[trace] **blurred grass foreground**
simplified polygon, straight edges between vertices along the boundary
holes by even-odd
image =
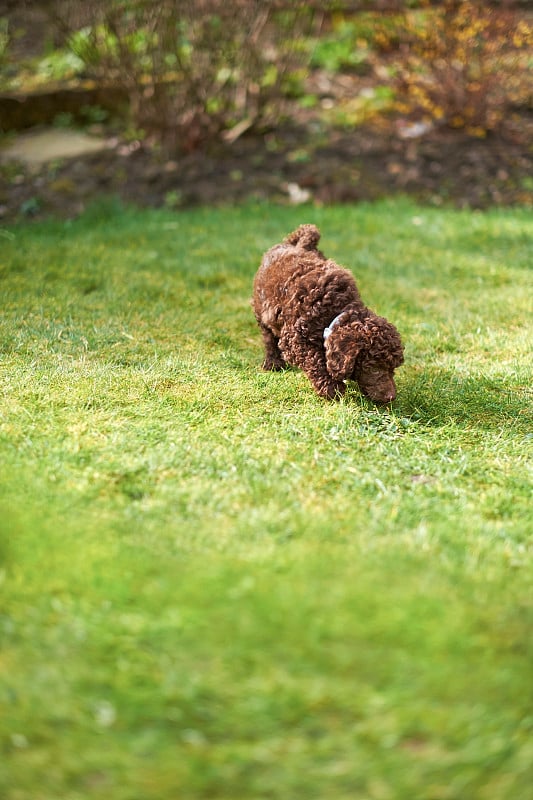
[[[0,230],[2,412],[0,419],[0,796],[5,800],[174,800],[178,798],[322,798],[372,800],[525,800],[533,796],[532,640],[530,307],[532,219],[526,211],[436,211],[399,201],[315,209],[249,205],[234,209],[139,212],[108,204],[94,207],[76,221],[26,224]],[[260,337],[249,304],[251,281],[262,253],[307,217],[321,227],[325,253],[354,270],[364,299],[398,326],[406,343],[406,363],[398,373],[398,398],[390,408],[374,408],[353,387],[339,404],[320,401],[299,371],[262,374]]]

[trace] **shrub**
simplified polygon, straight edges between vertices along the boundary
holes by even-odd
[[[369,49],[367,40],[359,36],[356,24],[352,21],[347,21],[341,16],[339,23],[334,24],[330,34],[322,37],[318,40],[311,57],[311,66],[320,67],[335,72],[347,69],[357,71],[361,71],[365,69],[368,59]]]
[[[403,39],[396,87],[402,99],[401,110],[408,113],[412,112],[428,120],[441,122],[475,135],[484,135],[488,132],[504,128],[510,104],[530,102],[531,97],[527,74],[527,48],[533,44],[533,28],[510,9],[490,7],[478,0],[446,0],[439,7],[416,11],[404,12]]]
[[[8,62],[8,55],[10,42],[9,27],[7,18],[0,17],[0,68],[4,67]]]
[[[110,81],[128,90],[133,125],[168,148],[191,150],[225,132],[230,139],[253,125],[266,125],[277,120],[283,109],[286,87],[294,93],[294,83],[305,54],[303,42],[315,16],[303,2],[293,2],[287,9],[277,8],[277,3],[260,0],[182,0],[162,0],[156,4],[147,0],[124,0],[120,2],[70,0],[57,5],[55,12],[68,36],[71,50],[85,62],[87,74],[97,80]]]
[[[398,44],[398,35],[400,28],[398,22],[400,18],[394,11],[394,5],[391,5],[390,13],[384,13],[378,10],[370,11],[352,10],[339,8],[337,3],[330,3],[329,30],[322,33],[316,42],[311,57],[311,66],[326,69],[333,72],[348,70],[359,72],[366,72],[370,70],[371,64],[376,62],[377,56],[396,48]]]

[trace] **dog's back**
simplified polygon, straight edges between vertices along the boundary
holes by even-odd
[[[299,317],[319,316],[325,320],[325,324],[349,302],[359,302],[360,297],[352,274],[327,258],[316,248],[320,238],[319,228],[311,224],[303,224],[285,238],[282,243],[276,245],[265,253],[254,281],[253,304],[257,320],[278,332],[283,322],[293,321]]]

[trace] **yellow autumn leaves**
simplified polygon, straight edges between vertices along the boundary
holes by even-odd
[[[528,50],[533,44],[533,28],[525,19],[519,19],[510,10],[491,8],[477,0],[461,0],[457,2],[446,2],[441,7],[405,12],[403,54],[398,72],[399,103],[397,108],[404,113],[417,113],[429,122],[444,122],[452,127],[463,128],[472,135],[483,136],[501,126],[507,114],[509,102],[520,103],[530,92],[527,66]]]

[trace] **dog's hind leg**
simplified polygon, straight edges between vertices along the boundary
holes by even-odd
[[[260,322],[259,326],[262,334],[265,351],[265,358],[263,364],[263,369],[267,371],[279,371],[286,368],[287,364],[280,351],[279,346],[279,340],[271,330],[262,324]]]

